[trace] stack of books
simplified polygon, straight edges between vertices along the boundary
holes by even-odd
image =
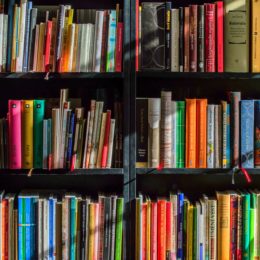
[[[0,72],[97,72],[122,72],[122,66],[123,32],[122,12],[119,8],[118,4],[114,10],[98,10],[82,9],[74,10],[70,5],[50,6],[34,6],[31,1],[24,0],[17,4],[14,0],[10,0],[6,6],[7,12],[4,14],[5,7],[3,5],[0,11]]]
[[[104,101],[91,100],[89,111],[84,113],[85,110],[81,103],[81,99],[68,99],[68,89],[62,89],[60,99],[34,100],[9,100],[7,118],[0,119],[0,167],[14,169],[55,169],[66,168],[70,169],[81,168],[102,168],[121,167],[122,153],[122,128],[119,123],[123,119],[120,115],[121,102],[116,101],[114,105],[115,109],[114,114],[116,119],[112,118],[112,111],[108,109],[104,111]]]
[[[172,193],[169,199],[164,199],[160,198],[155,201],[150,200],[148,196],[145,200],[141,194],[136,200],[136,253],[136,259],[149,259],[153,260],[178,259],[210,259],[214,260],[221,259],[257,259],[260,257],[259,242],[260,231],[259,227],[260,223],[260,193],[257,189],[253,191],[236,191],[217,192],[216,197],[210,197],[203,195],[201,199],[195,202],[190,201],[183,193]]]
[[[136,102],[137,124],[136,122],[137,142],[137,157],[136,166],[140,168],[155,168],[159,167],[170,168],[231,168],[235,167],[252,168],[260,166],[259,140],[260,118],[260,100],[241,100],[241,92],[229,92],[230,102],[224,101],[217,105],[209,104],[207,99],[186,99],[186,101],[172,101],[172,91],[161,91],[161,98],[137,98]]]
[[[172,2],[168,1],[164,3],[160,2],[143,2],[139,7],[139,0],[136,0],[136,68],[138,70],[167,70],[177,72],[260,72],[260,3],[256,0],[231,0],[217,1],[214,3],[206,3],[201,5],[193,4],[188,6],[176,8]]]
[[[40,191],[35,192],[31,191],[24,191],[18,194],[0,192],[0,210],[1,230],[0,237],[2,258],[7,259],[111,259],[122,260],[123,227],[124,199],[115,195],[111,196],[99,196],[97,201],[92,200],[88,197],[83,196],[72,193],[59,194]]]

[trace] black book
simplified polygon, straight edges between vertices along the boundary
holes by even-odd
[[[143,70],[150,70],[148,69],[157,70],[165,70],[165,3],[157,3],[143,2],[142,5],[141,30],[141,41],[142,45],[141,49],[141,66]]]
[[[111,236],[111,226],[112,210],[112,206],[111,197],[106,197],[104,203],[104,231],[103,250],[103,259],[109,259],[110,254]]]
[[[116,223],[116,214],[117,200],[117,196],[111,196],[111,219],[110,238],[111,236],[110,241],[110,258],[108,259],[114,259],[115,255],[115,241]]]
[[[198,71],[200,72],[204,72],[204,65],[205,67],[204,60],[204,54],[205,50],[204,48],[205,42],[204,32],[205,28],[204,21],[204,5],[200,5],[198,8]]]
[[[184,70],[184,9],[185,8],[181,7],[179,9],[179,64],[180,72],[183,72]]]

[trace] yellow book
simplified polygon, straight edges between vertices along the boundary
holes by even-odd
[[[194,206],[192,204],[188,204],[187,217],[187,260],[192,260],[193,254],[193,218]]]
[[[217,223],[218,244],[217,246],[218,250],[217,252],[218,258],[218,260],[229,260],[230,258],[230,194],[226,193],[222,193],[218,192],[217,195],[218,204]]]
[[[251,5],[251,15],[252,13],[251,20],[251,29],[252,27],[251,36],[251,49],[252,47],[251,56],[251,64],[252,72],[260,72],[260,1],[258,0],[252,0]]]
[[[39,36],[38,51],[37,60],[37,64],[36,71],[39,72],[43,72],[45,71],[44,66],[44,53],[45,35],[45,30],[46,24],[44,23],[40,23]]]
[[[22,103],[22,168],[26,169],[30,169],[33,168],[33,100],[23,100]]]
[[[93,259],[94,257],[94,249],[95,229],[95,205],[94,203],[90,203],[89,208],[89,227],[88,250],[88,259]]]
[[[147,217],[146,224],[147,222],[146,237],[146,260],[150,260],[151,259],[150,255],[151,249],[150,243],[151,237],[151,202],[149,198],[147,201]]]

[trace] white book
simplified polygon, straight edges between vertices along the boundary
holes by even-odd
[[[104,15],[104,11],[96,11],[95,28],[94,46],[93,65],[93,71],[96,72],[100,72],[101,68],[101,56],[102,44],[103,26]]]
[[[179,72],[179,9],[172,9],[171,12],[171,71],[174,72]]]
[[[87,153],[88,139],[89,126],[90,118],[90,111],[88,111],[87,120],[86,128],[85,141],[84,150],[83,159],[83,163],[82,168],[86,168],[86,157]]]
[[[106,168],[111,168],[112,164],[113,148],[114,139],[115,127],[116,121],[115,119],[111,119],[110,125],[109,142],[108,150],[107,163]]]
[[[8,15],[4,15],[4,19],[3,28],[4,26],[3,35],[3,45],[2,52],[3,50],[2,55],[2,65],[5,71],[6,71],[7,57],[7,45],[8,23]]]
[[[93,24],[87,24],[87,28],[86,37],[87,38],[86,43],[86,47],[85,45],[86,51],[86,61],[85,59],[86,67],[86,72],[92,72],[93,66],[93,59],[94,41],[94,35],[95,31],[94,26]]]
[[[19,36],[18,53],[16,67],[16,72],[22,72],[23,66],[24,49],[25,31],[26,12],[27,8],[27,4],[26,2],[21,4],[20,24],[19,29]]]
[[[78,24],[78,43],[77,47],[76,60],[76,72],[80,72],[80,68],[81,56],[82,55],[81,50],[82,50],[81,48],[82,34],[83,28],[82,24]]]
[[[176,163],[177,157],[176,159],[177,145],[177,103],[176,101],[172,101],[172,168],[176,168]]]
[[[71,24],[70,26],[71,34],[69,35],[70,37],[69,41],[70,45],[69,47],[68,64],[68,72],[71,72],[72,71],[73,59],[73,51],[75,47],[74,45],[75,37],[75,26],[76,26],[75,24]]]
[[[4,14],[0,14],[0,47],[1,51],[3,47],[4,29]],[[3,61],[3,53],[4,52],[0,51],[0,71],[2,71]]]
[[[86,72],[86,63],[87,55],[86,44],[87,24],[82,24],[81,27],[80,40],[80,44],[79,61],[79,72]]]
[[[214,116],[215,112],[214,105],[208,105],[207,112],[207,168],[214,168],[214,121],[215,123]]]

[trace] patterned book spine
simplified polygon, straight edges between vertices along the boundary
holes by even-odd
[[[219,118],[219,109],[218,105],[215,105],[214,108],[214,149],[215,147],[214,152],[214,168],[220,168],[220,156],[219,149],[220,151],[219,142],[219,134],[220,130],[219,127],[219,123],[218,123],[220,119]]]
[[[237,247],[237,221],[238,207],[237,202],[238,204],[237,195],[233,194],[231,194],[230,201],[231,205],[230,206],[230,226],[231,230],[230,245],[230,259],[236,259]]]
[[[214,168],[214,152],[215,148],[214,143],[214,128],[215,130],[214,123],[215,122],[214,117],[215,112],[214,109],[214,105],[208,105],[207,114],[207,127],[208,125],[207,134],[207,168]]]
[[[254,100],[242,100],[241,103],[241,166],[244,168],[254,168]]]
[[[223,120],[222,124],[223,134],[222,138],[223,142],[222,146],[223,150],[222,151],[222,162],[223,168],[227,168],[227,102],[225,101],[221,101],[222,109],[222,116]]]
[[[254,143],[255,141],[254,150],[254,157],[255,167],[258,168],[260,167],[260,101],[256,100],[255,103],[255,130],[254,136],[255,134],[255,138]]]
[[[190,44],[189,42],[190,48],[190,71],[193,72],[197,72],[197,35],[198,29],[197,25],[198,21],[198,5],[191,5],[190,8],[190,25],[189,38]]]
[[[190,22],[190,11],[189,7],[184,7],[184,72],[189,72],[190,56],[189,50],[190,52],[189,40]]]
[[[238,260],[242,260],[242,227],[243,223],[242,218],[243,214],[242,207],[242,197],[240,196],[238,196],[237,211],[237,252],[236,256]]]
[[[158,213],[157,208],[157,204],[156,202],[152,202],[151,205],[151,249],[150,260],[157,260],[157,215]]]
[[[208,219],[209,230],[208,228],[209,234],[209,259],[212,260],[216,260],[217,258],[217,201],[215,200],[209,200],[208,205],[208,212],[209,212],[208,216],[209,220]]]

